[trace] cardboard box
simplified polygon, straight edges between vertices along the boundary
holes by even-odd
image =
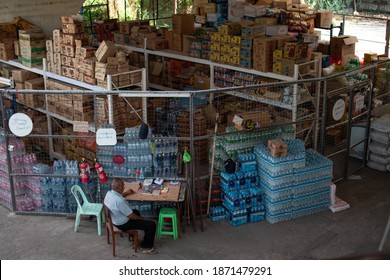
[[[42,77],[34,79],[25,81],[25,89],[44,89],[44,79]]]
[[[175,14],[173,15],[172,16],[172,31],[175,33],[189,34],[193,34],[194,32],[194,15],[190,14]]]
[[[228,23],[222,24],[218,26],[218,32],[222,35],[241,35],[241,27],[240,23],[235,22],[232,22]]]
[[[286,42],[285,45],[284,49],[284,53],[283,57],[285,58],[289,58],[294,59],[304,58],[308,57],[308,45],[307,43],[291,42]]]
[[[272,72],[273,62],[273,53],[274,49],[276,49],[277,44],[276,40],[271,37],[258,37],[253,39],[253,69],[264,72]]]
[[[178,33],[173,33],[172,36],[172,50],[179,51],[181,52],[183,49],[183,39],[182,34]]]
[[[317,49],[317,51],[322,53],[324,55],[329,55],[330,53],[330,42],[328,41],[319,41]]]
[[[294,77],[294,70],[295,64],[300,64],[309,61],[309,59],[308,58],[304,59],[298,59],[282,58],[282,75],[291,76],[289,77]],[[299,69],[300,74],[303,74],[308,73],[309,69],[310,71],[310,65],[305,65],[307,66],[301,67]]]
[[[12,77],[15,82],[22,82],[22,83],[26,81],[31,79],[38,78],[39,76],[39,75],[32,72],[26,70],[22,70],[16,69],[17,70],[12,70]],[[24,89],[24,86],[23,87]]]
[[[259,24],[254,24],[256,25],[252,25],[242,26],[241,31],[241,36],[246,37],[256,37],[265,35],[265,32],[266,26]]]
[[[251,120],[255,122],[255,127],[257,128],[264,127],[268,127],[270,124],[270,115],[268,111],[255,111],[257,112],[253,112],[238,114],[237,113],[233,119],[233,122],[237,130],[241,131],[245,129],[245,123],[247,120]]]
[[[266,26],[265,34],[268,36],[272,36],[285,35],[288,33],[288,26],[286,25],[274,25],[272,26]]]
[[[273,7],[275,8],[282,9],[286,11],[292,8],[292,0],[274,0],[273,3]]]
[[[356,36],[343,35],[341,36],[336,36],[331,38],[330,47],[330,55],[336,57],[342,58],[342,65],[346,65],[349,61],[351,57],[355,55],[355,44],[358,40]]]
[[[114,43],[110,41],[103,41],[100,45],[98,49],[96,50],[95,55],[98,61],[101,62],[105,62],[107,61],[107,57],[114,56],[116,52],[116,47]]]
[[[268,140],[268,148],[270,152],[273,157],[280,157],[285,156],[287,155],[287,151],[288,149],[286,143],[281,139],[272,139]]]
[[[206,77],[196,74],[194,76],[194,86],[196,89],[203,90],[210,89],[210,78],[208,77]]]
[[[315,27],[324,27],[329,28],[332,23],[333,16],[332,11],[322,10],[318,10],[316,14],[315,23]]]

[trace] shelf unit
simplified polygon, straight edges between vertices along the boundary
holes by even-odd
[[[113,91],[112,80],[112,75],[107,75],[107,81],[108,87],[104,88],[97,86],[88,84],[74,79],[59,75],[46,71],[46,61],[44,60],[42,68],[33,67],[33,68],[28,67],[15,60],[6,61],[4,60],[0,60],[0,64],[8,65],[16,68],[26,70],[40,75],[44,78],[45,90],[47,87],[47,79],[51,79],[59,81],[88,90],[98,92],[109,91]],[[52,135],[52,118],[60,120],[72,125],[73,125],[77,122],[68,119],[56,113],[49,111],[47,107],[47,95],[46,98],[46,109],[38,108],[33,108],[24,104],[21,105],[28,107],[46,115],[47,116],[48,134]],[[53,142],[51,137],[49,137],[49,152],[51,160],[55,158],[63,160],[64,156],[54,151]],[[107,95],[108,103],[108,108],[109,124],[113,124],[113,104],[112,95]],[[146,88],[145,79],[146,75],[145,69],[135,70],[137,71],[141,71],[141,82],[138,84],[127,85],[130,86],[139,86],[144,92]],[[142,110],[144,114],[143,118],[147,119],[147,107],[146,98],[142,98]],[[12,85],[13,84],[12,80],[2,78],[0,82],[4,81],[4,84]],[[95,126],[89,126],[89,131],[96,132]],[[11,95],[6,97],[12,99]],[[129,71],[130,74],[136,71]]]
[[[307,65],[314,62],[304,63],[301,65],[295,65],[293,77],[278,74],[270,72],[263,72],[252,69],[243,68],[214,62],[207,60],[188,56],[176,51],[168,50],[158,51],[150,50],[145,47],[141,48],[125,45],[117,45],[120,47],[132,52],[135,52],[143,54],[145,63],[144,67],[149,74],[149,55],[160,56],[160,57],[174,59],[191,62],[204,65],[210,67],[210,99],[212,99],[214,95],[213,90],[219,90],[227,94],[249,100],[250,100],[292,111],[292,116],[291,121],[294,123],[298,121],[297,114],[298,106],[306,102],[312,102],[317,114],[319,111],[319,87],[317,90],[315,96],[307,96],[299,100],[298,99],[298,94],[299,88],[296,82],[304,78],[299,72],[300,66]],[[259,96],[248,94],[238,91],[239,87],[237,87],[235,91],[234,88],[219,88],[214,85],[214,71],[216,67],[243,72],[267,78],[278,80],[284,82],[295,82],[293,86],[293,99],[291,103],[285,103],[281,101],[273,100]],[[164,91],[176,91],[178,90],[147,82],[149,78],[146,78],[147,83],[146,87]],[[314,61],[315,69],[314,77],[320,77],[321,73],[321,61]],[[307,129],[295,132],[300,133],[306,131]],[[145,38],[144,46],[148,45]],[[319,125],[314,125],[315,131]]]

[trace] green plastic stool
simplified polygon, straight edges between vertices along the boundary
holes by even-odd
[[[161,208],[159,215],[158,225],[157,238],[157,239],[161,239],[161,235],[172,235],[176,241],[177,238],[178,240],[178,222],[177,213],[175,209],[173,208]],[[164,226],[165,226],[168,225],[172,226],[172,230],[164,230]],[[172,222],[167,222],[168,219],[172,220],[170,221]]]

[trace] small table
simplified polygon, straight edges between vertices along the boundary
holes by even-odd
[[[185,199],[185,186],[180,183],[180,182],[176,185],[171,185],[168,181],[164,181],[162,187],[168,189],[168,193],[161,193],[157,195],[142,193],[139,189],[139,184],[135,182],[124,182],[124,191],[129,191],[127,190],[132,189],[134,193],[126,196],[125,199],[129,201],[135,201],[158,202],[170,202],[177,203],[178,221],[178,228],[181,229],[180,225],[182,205]],[[179,238],[180,236],[180,230],[179,232]]]

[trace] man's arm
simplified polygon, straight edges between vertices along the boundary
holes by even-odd
[[[134,220],[144,220],[143,217],[139,216],[134,213],[133,213],[129,215],[128,214],[128,218]]]

